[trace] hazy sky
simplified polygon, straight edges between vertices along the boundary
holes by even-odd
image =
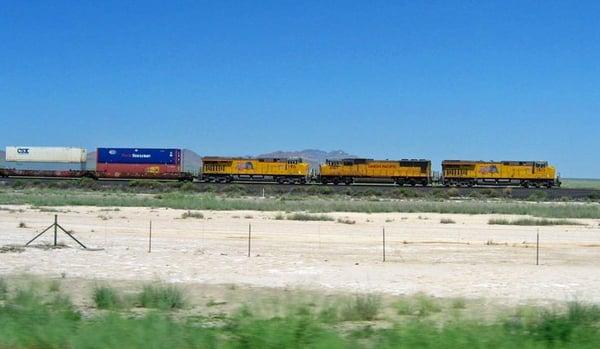
[[[185,147],[204,155],[242,155],[309,148],[341,149],[357,155],[378,158],[430,158],[438,169],[441,159],[545,159],[556,164],[564,177],[600,177],[600,20],[600,2],[572,1],[277,1],[3,1],[0,7],[0,145],[32,145]]]

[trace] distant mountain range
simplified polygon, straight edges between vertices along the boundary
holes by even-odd
[[[309,163],[312,169],[319,169],[319,164],[325,162],[326,159],[331,159],[356,158],[357,156],[349,154],[342,150],[326,151],[315,149],[305,149],[307,150],[295,151],[277,151],[258,155],[257,157],[276,158],[301,158],[305,161]]]

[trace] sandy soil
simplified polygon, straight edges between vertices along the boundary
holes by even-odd
[[[355,224],[332,222],[302,222],[273,219],[277,213],[246,211],[215,212],[202,210],[205,218],[181,218],[183,210],[138,208],[123,208],[112,210],[94,207],[59,207],[57,212],[6,205],[0,207],[0,245],[24,244],[52,223],[55,214],[59,214],[59,223],[89,247],[101,250],[83,250],[63,233],[59,233],[59,241],[68,244],[70,248],[54,249],[27,248],[22,252],[0,253],[0,275],[30,274],[51,277],[63,276],[93,280],[160,280],[193,284],[242,284],[259,287],[287,287],[346,292],[379,292],[398,295],[422,292],[440,297],[495,298],[509,302],[581,300],[600,302],[600,228],[598,220],[580,220],[583,226],[528,227],[512,226],[491,226],[486,223],[492,217],[516,218],[511,216],[386,213],[379,214],[331,213],[332,217],[353,220]],[[535,240],[538,229],[540,236],[540,265],[536,266]],[[382,263],[382,230],[385,226],[386,261]],[[53,233],[47,232],[36,244],[51,243]],[[148,253],[148,235],[150,219],[152,223],[152,252]],[[252,225],[251,255],[248,259],[248,227]],[[452,218],[456,224],[440,224],[440,218]]]

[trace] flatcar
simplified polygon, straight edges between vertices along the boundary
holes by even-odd
[[[349,185],[355,182],[363,182],[395,183],[399,185],[426,186],[432,183],[431,160],[417,159],[389,160],[381,160],[354,158],[349,159],[333,160],[328,160],[323,164],[320,165],[319,181],[323,184],[344,184]]]
[[[546,187],[548,188],[560,186],[561,182],[554,166],[549,165],[547,161],[482,161],[460,160],[444,160],[442,163],[442,176],[441,181],[444,186],[467,186],[469,187],[477,185],[519,185],[525,187]]]
[[[234,157],[202,157],[202,168],[200,176],[200,181],[227,183],[236,180],[262,181],[271,180],[281,184],[305,184],[309,179],[309,164],[298,158],[256,158]]]

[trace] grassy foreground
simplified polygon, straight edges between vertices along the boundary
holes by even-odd
[[[143,312],[126,312],[107,307],[84,316],[59,289],[42,295],[33,288],[17,289],[9,293],[6,289],[0,291],[0,346],[4,348],[280,348],[542,348],[600,348],[600,307],[571,302],[565,310],[522,308],[507,316],[502,316],[490,321],[475,321],[462,317],[458,311],[465,305],[460,302],[454,302],[452,311],[457,312],[443,321],[434,321],[426,315],[443,311],[439,306],[425,298],[409,303],[404,302],[396,305],[394,311],[405,316],[402,321],[387,322],[385,326],[378,326],[376,320],[381,320],[383,311],[376,297],[362,297],[343,306],[320,308],[311,303],[289,304],[283,314],[271,316],[260,315],[244,305],[235,313],[216,316],[183,313],[165,308]],[[102,299],[116,296],[105,289],[99,297],[96,293],[96,304],[104,304]]]
[[[417,199],[407,200],[374,200],[360,199],[350,200],[315,198],[245,198],[231,198],[207,194],[185,193],[177,192],[156,194],[114,193],[79,190],[41,189],[18,190],[0,190],[0,204],[27,204],[37,206],[64,206],[145,207],[164,207],[191,210],[249,210],[323,213],[330,212],[406,212],[454,214],[505,214],[528,215],[546,218],[600,218],[600,203],[546,203],[503,201],[456,201],[446,200],[438,201]]]

